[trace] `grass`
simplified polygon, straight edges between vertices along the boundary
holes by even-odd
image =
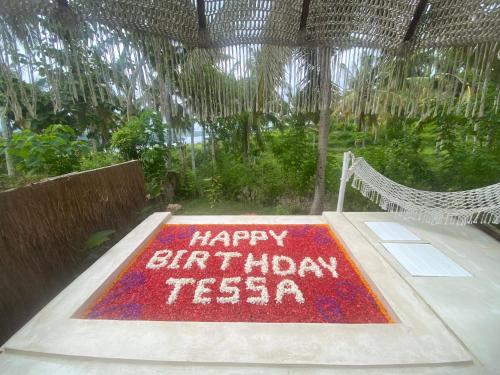
[[[211,207],[207,198],[201,197],[199,198],[188,199],[174,202],[181,205],[183,207],[174,214],[179,215],[299,215],[308,214],[309,208],[308,204],[303,204],[299,207],[297,202],[291,202],[290,206],[286,207],[279,204],[264,206],[254,202],[243,202],[228,200],[222,200]],[[347,186],[344,207],[344,211],[349,212],[370,211],[375,212],[382,211],[378,206],[363,196],[348,184]],[[327,211],[336,211],[337,196],[336,192],[328,195],[324,210]],[[164,205],[152,207],[151,212],[165,209]]]
[[[182,209],[176,212],[177,215],[254,215],[273,215],[280,214],[278,207],[272,206],[264,206],[251,202],[239,202],[227,200],[221,201],[215,204],[213,209],[207,199],[203,198],[196,198],[194,199],[177,202],[182,205]]]

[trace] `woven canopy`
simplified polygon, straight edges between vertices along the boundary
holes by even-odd
[[[396,49],[405,41],[410,40],[416,45],[424,47],[469,45],[477,43],[498,41],[500,29],[500,4],[494,0],[344,0],[337,1],[327,0],[145,0],[3,0],[4,12],[12,15],[25,17],[27,13],[57,17],[71,23],[80,20],[100,21],[113,27],[142,32],[176,40],[188,46],[224,46],[238,44],[271,44],[283,46],[301,46],[366,47]]]
[[[250,110],[284,113],[292,111],[317,111],[322,77],[319,49],[327,49],[335,106],[339,113],[357,115],[384,111],[401,115],[429,114],[431,104],[439,104],[444,112],[462,113],[468,116],[483,115],[485,108],[498,108],[498,95],[490,98],[486,93],[492,82],[490,74],[498,60],[498,42],[500,38],[500,4],[493,0],[193,0],[3,0],[0,10],[0,71],[10,86],[7,95],[10,107],[22,116],[22,104],[32,116],[36,116],[33,94],[20,92],[10,71],[17,72],[18,77],[32,83],[42,74],[46,80],[45,88],[51,92],[55,111],[62,107],[61,94],[94,102],[115,100],[158,108],[167,116],[176,115],[181,104],[182,112],[206,120]]]

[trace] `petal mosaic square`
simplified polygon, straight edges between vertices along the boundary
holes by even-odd
[[[105,287],[103,292],[92,301],[81,317],[88,319],[105,319],[173,321],[242,322],[297,323],[392,323],[393,319],[342,245],[326,225],[182,225],[166,224],[128,263],[120,274]]]

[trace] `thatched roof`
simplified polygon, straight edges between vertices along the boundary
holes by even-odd
[[[60,93],[65,90],[75,96],[94,101],[110,99],[120,93],[121,98],[160,108],[166,115],[175,114],[179,103],[190,107],[190,112],[202,120],[253,109],[268,111],[316,111],[321,73],[318,64],[318,48],[330,48],[333,86],[337,88],[335,97],[345,113],[374,113],[382,109],[401,114],[427,113],[430,109],[419,95],[433,91],[432,98],[454,111],[480,115],[486,105],[499,106],[497,97],[488,104],[483,87],[490,85],[489,74],[497,56],[500,37],[500,5],[495,0],[340,0],[51,0],[4,0],[0,12],[0,73],[13,68],[23,77],[38,76],[26,72],[43,69],[56,109],[61,107]],[[11,107],[22,101],[30,108],[30,95],[18,94],[13,86],[8,96]],[[430,80],[415,92],[415,74],[416,65],[422,66],[416,77]],[[98,45],[100,49],[90,65],[82,61],[82,55],[93,55]],[[472,105],[466,102],[477,98],[480,104]],[[417,97],[411,104],[407,99],[408,95]],[[458,78],[444,80],[444,74]],[[53,50],[61,50],[60,57]]]

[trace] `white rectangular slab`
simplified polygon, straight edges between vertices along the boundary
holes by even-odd
[[[430,244],[396,243],[383,243],[383,245],[412,276],[449,277],[469,277],[472,275],[440,251]]]
[[[386,241],[417,241],[422,240],[402,225],[398,223],[394,222],[364,222],[381,240]]]
[[[189,366],[195,364],[254,366],[260,365],[341,366],[394,366],[469,365],[472,359],[468,352],[433,312],[345,217],[339,214],[326,214],[319,216],[278,217],[274,216],[220,216],[207,218],[179,216],[172,217],[165,213],[157,213],[148,218],[81,275],[6,343],[4,347],[7,354],[32,353],[53,357],[90,358],[102,361],[139,361],[143,363],[165,363]],[[375,291],[380,291],[380,297],[394,313],[396,324],[344,324],[213,322],[176,322],[98,320],[76,319],[74,314],[106,285],[106,281],[114,278],[141,247],[165,223],[186,224],[199,223],[205,220],[214,224],[257,223],[265,224],[292,223],[320,223],[329,224]]]

